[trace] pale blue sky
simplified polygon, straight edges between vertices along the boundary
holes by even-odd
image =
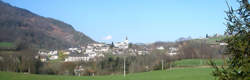
[[[30,10],[30,11],[45,17],[49,17],[57,19],[72,25],[75,29],[84,33],[93,39],[100,42],[123,41],[127,35],[130,42],[137,43],[146,43],[158,41],[174,41],[181,37],[186,37],[191,36],[192,38],[196,38],[203,37],[207,34],[211,35],[216,33],[223,34],[226,28],[223,23],[225,15],[224,11],[228,9],[224,0],[5,0],[3,1],[9,3],[12,5]],[[231,0],[228,2],[232,5],[236,5],[235,0]],[[110,40],[103,39],[108,35]]]

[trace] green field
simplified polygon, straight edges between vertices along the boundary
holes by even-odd
[[[204,68],[198,67],[201,66],[209,66],[208,63],[209,60],[207,59],[183,59],[185,60],[180,60],[173,63],[174,66],[177,67],[185,67],[183,68],[174,68],[170,70],[166,70],[162,71],[163,70],[147,72],[137,73],[133,73],[129,74],[125,77],[122,75],[116,75],[98,76],[91,77],[89,76],[80,76],[82,77],[76,76],[68,76],[50,75],[46,75],[28,74],[19,73],[9,72],[0,72],[0,80],[212,80],[215,78],[213,77],[212,77],[211,73],[213,69],[208,67]],[[223,60],[221,59],[214,59],[213,62],[214,60],[216,64],[221,65],[223,64]]]
[[[14,48],[15,46],[13,43],[9,42],[0,42],[0,48]]]
[[[84,76],[78,77],[80,76],[64,76],[46,75],[27,74],[26,74],[10,72],[0,72],[0,80],[212,80],[214,79],[211,74],[212,68],[187,68],[183,69],[176,69],[160,71],[156,71],[139,73],[128,74],[126,77],[123,77],[123,75],[118,75],[100,76],[93,76],[95,77]]]
[[[204,66],[209,66],[209,59],[183,59],[185,60],[180,60],[173,63],[173,66],[178,67],[189,67]],[[218,65],[223,65],[224,63],[222,59],[215,59],[211,60],[213,61]]]

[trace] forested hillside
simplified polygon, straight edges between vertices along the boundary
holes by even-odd
[[[43,17],[33,13],[27,10],[15,7],[1,1],[0,2],[0,10],[1,8],[0,15],[0,42],[4,42],[5,43],[7,42],[15,45],[15,48],[20,48],[18,49],[25,48],[43,48],[48,49],[52,48],[53,49],[57,49],[66,48],[74,46],[84,45],[95,42],[95,41],[90,38],[84,34],[80,32],[75,30],[72,26],[61,21],[50,18]]]

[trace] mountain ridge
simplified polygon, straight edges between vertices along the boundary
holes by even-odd
[[[84,45],[91,43],[95,43],[96,42],[86,35],[74,29],[71,25],[55,19],[41,16],[37,14],[31,12],[25,9],[19,8],[11,5],[2,1],[0,1],[0,9],[1,7],[0,16],[0,42],[11,42],[15,43],[15,45],[23,47],[32,48],[36,48],[55,49],[59,49],[71,47],[75,46]]]

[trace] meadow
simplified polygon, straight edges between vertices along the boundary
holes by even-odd
[[[0,48],[14,48],[15,46],[13,43],[9,42],[0,42]]]
[[[181,69],[163,70],[156,71],[137,73],[132,73],[125,76],[127,77],[125,77],[122,75],[116,75],[98,76],[69,76],[51,75],[46,75],[28,74],[21,73],[7,72],[0,72],[0,80],[211,80],[215,78],[211,75],[212,68],[179,68]]]
[[[173,65],[175,67],[191,67],[206,66],[210,66],[209,63],[210,60],[208,59],[182,59],[184,60],[179,60],[174,62]],[[212,59],[212,61],[216,63],[218,66],[219,64],[219,66],[224,64],[224,60],[220,59]]]
[[[97,76],[75,76],[57,75],[47,75],[29,74],[20,73],[10,72],[0,72],[0,80],[213,80],[214,78],[212,75],[212,73],[213,69],[209,67],[198,67],[201,66],[209,66],[208,63],[209,60],[207,59],[183,59],[185,60],[181,60],[174,62],[174,65],[177,67],[184,67],[182,68],[174,68],[170,69],[153,71],[137,73],[130,73],[126,75],[126,77],[125,78],[122,74],[116,75]],[[221,65],[223,64],[223,60],[219,59],[215,59],[216,64]]]

